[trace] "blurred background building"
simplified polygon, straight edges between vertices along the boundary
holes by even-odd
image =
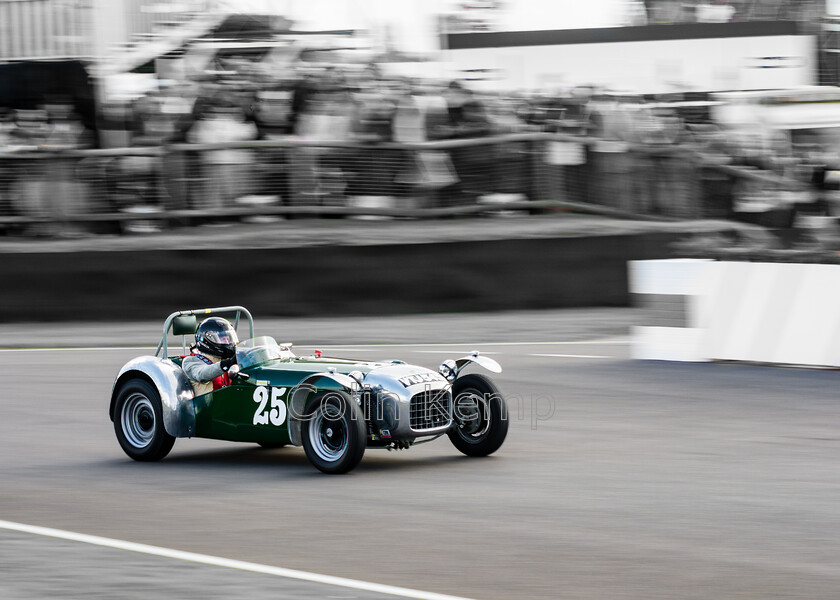
[[[593,0],[586,2],[539,0],[475,1],[433,0],[157,0],[0,0],[0,61],[77,58],[95,63],[99,72],[116,73],[133,70],[139,62],[182,47],[186,43],[212,34],[231,14],[261,19],[262,29],[251,27],[250,38],[263,39],[286,32],[352,32],[365,40],[361,43],[377,53],[386,50],[422,54],[436,63],[434,75],[448,75],[467,68],[493,72],[502,85],[515,88],[600,83],[623,87],[634,80],[626,74],[627,67],[646,66],[659,72],[657,76],[685,86],[693,81],[695,73],[683,72],[679,59],[710,63],[718,80],[706,82],[710,91],[774,86],[744,82],[722,67],[720,56],[731,57],[732,49],[703,44],[691,51],[648,44],[641,54],[625,55],[628,47],[601,46],[614,41],[647,41],[709,39],[711,34],[698,37],[698,29],[675,28],[666,33],[631,33],[632,28],[663,24],[700,26],[754,22],[795,23],[795,27],[766,28],[766,36],[802,34],[819,38],[824,75],[835,69],[833,4],[824,0],[770,0],[761,2],[709,0]],[[805,61],[806,65],[781,65],[784,69],[808,68],[818,56],[805,56],[803,48],[786,42],[777,53],[789,63]],[[464,46],[462,35],[523,31],[518,52],[511,52],[511,41],[498,37]],[[578,35],[556,36],[571,48],[565,55],[535,34],[539,31],[579,31]],[[758,44],[759,26],[721,34],[724,39],[749,37],[758,54],[766,53]],[[494,48],[494,53],[463,53],[463,49]],[[625,75],[623,81],[615,74],[603,73],[607,64]],[[548,63],[534,68],[530,63],[541,58]],[[540,53],[524,53],[524,47],[540,48]],[[777,65],[748,65],[755,68],[781,67]],[[592,54],[583,59],[583,50]]]

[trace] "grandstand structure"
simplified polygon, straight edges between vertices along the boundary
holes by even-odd
[[[127,49],[148,44],[157,39],[169,36],[188,36],[207,27],[208,20],[214,20],[215,0],[0,0],[0,62],[33,60],[83,59],[89,61],[107,60]]]

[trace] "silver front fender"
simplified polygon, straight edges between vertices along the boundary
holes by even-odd
[[[312,374],[300,382],[291,392],[289,398],[289,432],[290,440],[293,445],[298,446],[302,445],[300,419],[304,413],[306,400],[311,392],[317,391],[318,387],[314,383],[322,378],[331,379],[340,385],[348,392],[352,394],[358,390],[358,383],[349,376],[334,372]]]
[[[460,373],[465,367],[471,363],[474,363],[494,373],[502,373],[502,366],[496,361],[485,356],[481,356],[478,351],[474,351],[471,355],[460,358],[455,361],[457,368],[457,373]]]
[[[174,437],[193,437],[196,431],[195,416],[193,401],[194,397],[193,389],[182,369],[171,360],[150,356],[142,356],[129,361],[120,371],[112,387],[110,414],[112,421],[114,417],[114,406],[119,388],[127,381],[134,377],[148,379],[154,384],[161,398],[164,425],[166,432]]]

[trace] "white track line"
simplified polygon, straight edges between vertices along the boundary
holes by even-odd
[[[322,584],[422,600],[470,600],[465,598],[363,581],[235,560],[108,538],[0,520],[0,529],[4,529],[117,549],[220,567],[265,574]]]
[[[602,355],[586,355],[564,354],[530,354],[527,356],[542,357],[574,358],[596,359],[613,358],[613,357]]]
[[[313,349],[329,349],[330,352],[377,352],[377,350],[373,348],[357,348],[330,346],[323,346],[316,345],[312,346],[297,346],[294,348]]]
[[[452,348],[453,347],[459,347],[480,348],[484,346],[527,346],[532,345],[536,346],[549,345],[629,345],[633,342],[629,339],[595,339],[597,340],[561,341],[495,342],[469,342],[447,343],[401,343],[365,344],[355,344],[354,347],[363,348],[412,347],[429,347],[433,348],[442,347]],[[320,346],[314,346],[311,344],[301,344],[298,346],[307,348],[314,347],[333,348],[338,347],[343,348],[346,346],[325,344]]]
[[[435,354],[452,352],[452,349],[438,349],[434,350],[413,350],[410,352],[417,353],[424,353]],[[501,353],[499,352],[495,352],[491,351],[491,352],[482,351],[481,354],[484,355],[496,355]]]

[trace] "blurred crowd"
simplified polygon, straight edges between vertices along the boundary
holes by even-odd
[[[683,218],[731,218],[792,205],[824,211],[825,173],[832,171],[835,150],[823,140],[793,140],[783,132],[745,134],[724,130],[712,121],[709,101],[696,101],[679,94],[657,97],[611,92],[586,86],[550,93],[478,94],[467,81],[442,81],[386,76],[375,63],[349,70],[335,65],[309,66],[282,80],[266,81],[254,75],[254,64],[226,64],[221,75],[197,81],[170,81],[128,102],[105,103],[99,110],[97,135],[84,126],[69,100],[55,99],[36,110],[0,111],[0,215],[41,218],[103,213],[252,208],[256,206],[376,206],[416,208],[524,200],[563,200],[601,205],[625,212]],[[798,190],[783,181],[804,183]],[[113,149],[72,153],[96,147]]]
[[[751,0],[645,0],[643,13],[637,10],[635,14],[639,15],[649,24],[668,23],[721,22],[751,20],[788,20],[808,22],[812,21],[817,22],[825,12],[825,2],[821,0],[763,0],[759,2]],[[629,0],[628,4],[639,6],[634,0]]]

